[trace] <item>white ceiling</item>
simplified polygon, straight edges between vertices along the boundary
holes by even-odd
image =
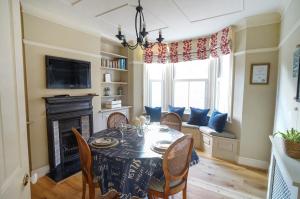
[[[147,25],[147,30],[150,31],[150,39],[155,39],[158,33],[157,29],[163,29],[163,37],[168,41],[187,39],[209,34],[225,27],[236,23],[246,17],[267,12],[280,12],[288,2],[287,0],[141,0],[141,4],[144,9],[144,14]],[[114,40],[118,25],[122,26],[123,31],[128,39],[134,39],[135,35],[134,24],[135,10],[138,0],[22,0],[22,5],[24,10],[29,13],[73,27],[79,27],[87,31],[102,35]]]

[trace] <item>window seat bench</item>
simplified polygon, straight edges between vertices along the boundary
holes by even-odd
[[[233,133],[227,132],[225,131],[221,133],[216,132],[215,130],[210,128],[207,126],[200,126],[187,124],[187,122],[183,122],[182,125],[182,132],[185,134],[190,134],[193,136],[194,140],[194,145],[196,149],[199,149],[207,154],[212,155],[210,156],[214,157],[231,161],[236,162],[237,158],[238,147],[239,141]]]

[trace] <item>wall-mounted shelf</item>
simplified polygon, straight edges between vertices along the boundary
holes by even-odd
[[[108,52],[104,51],[100,51],[100,55],[112,57],[117,58],[123,58],[127,59],[129,57],[125,56],[118,54]]]
[[[102,96],[102,98],[109,98],[122,97],[126,95],[111,95],[109,96]]]
[[[128,70],[116,68],[102,67],[100,68],[103,70],[111,70],[124,72],[128,72]]]
[[[108,109],[104,108],[99,111],[100,113],[103,112],[101,113],[105,112],[109,112],[118,110],[129,109],[133,107],[131,106],[123,106],[119,108]]]
[[[105,84],[118,85],[126,85],[129,83],[125,82],[101,82],[101,84]]]

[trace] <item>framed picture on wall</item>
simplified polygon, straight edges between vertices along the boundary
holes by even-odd
[[[297,85],[296,96],[295,98],[297,102],[300,102],[300,45],[298,45],[297,44],[296,49],[294,53],[293,68],[297,68]]]
[[[251,67],[250,80],[250,84],[264,85],[269,83],[270,63],[261,63],[259,64],[252,64]]]

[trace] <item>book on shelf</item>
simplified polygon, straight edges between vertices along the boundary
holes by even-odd
[[[117,69],[126,70],[127,68],[127,62],[125,58],[110,59],[106,58],[101,58],[101,67],[109,68],[113,68]]]

